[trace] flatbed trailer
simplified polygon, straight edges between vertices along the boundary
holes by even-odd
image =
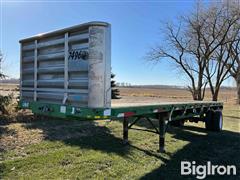
[[[168,124],[171,124],[179,126],[183,124],[187,120],[196,122],[201,121],[205,122],[207,130],[214,131],[221,131],[222,127],[223,121],[222,115],[223,103],[219,102],[206,102],[202,101],[182,102],[164,102],[157,104],[148,104],[142,105],[134,103],[128,104],[118,104],[117,102],[113,103],[112,108],[83,108],[79,107],[35,102],[31,102],[21,101],[20,105],[22,109],[31,109],[34,114],[53,117],[58,117],[68,119],[91,120],[100,120],[109,119],[113,120],[118,119],[122,120],[123,124],[123,143],[128,145],[128,133],[129,129],[140,130],[151,132],[159,135],[159,151],[164,153],[165,141],[165,135]],[[142,120],[147,120],[152,126],[154,130],[143,129],[133,128],[133,125]],[[154,119],[158,119],[158,127],[156,127],[152,121]]]
[[[115,101],[111,102],[111,27],[110,23],[94,21],[58,30],[37,35],[20,40],[20,107],[24,109],[31,109],[34,114],[53,117],[82,119],[86,120],[103,119],[114,119],[119,118],[123,120],[123,137],[124,143],[128,144],[128,130],[137,122],[145,119],[154,127],[155,131],[148,130],[158,134],[159,138],[160,151],[164,151],[164,136],[166,131],[166,127],[169,123],[177,125],[183,124],[185,120],[198,121],[205,121],[207,130],[221,131],[222,125],[222,112],[223,104],[219,102],[199,102],[195,101],[191,102],[168,103],[164,102],[154,103],[139,103],[133,102],[125,104]],[[155,127],[151,120],[156,118],[159,122],[158,127]]]

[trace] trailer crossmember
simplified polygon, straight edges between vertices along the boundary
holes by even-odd
[[[128,127],[128,129],[139,130],[144,131],[151,132],[159,134],[159,130],[157,129],[153,123],[150,118],[146,117],[136,117],[136,118]],[[154,131],[146,129],[135,128],[131,127],[139,121],[139,120],[143,119],[141,120],[147,120],[151,126],[156,130]]]

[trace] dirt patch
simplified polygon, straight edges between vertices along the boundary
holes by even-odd
[[[14,149],[20,152],[26,146],[30,144],[35,144],[45,140],[56,141],[54,140],[60,141],[70,139],[80,138],[85,136],[89,136],[93,135],[92,130],[93,126],[99,127],[94,129],[94,131],[98,131],[99,128],[101,128],[97,122],[89,121],[70,120],[66,120],[54,118],[49,118],[42,116],[34,116],[29,112],[23,112],[22,115],[14,118],[5,119],[1,116],[0,123],[0,152],[6,151]],[[30,115],[23,115],[25,113]]]
[[[30,129],[28,130],[37,129],[41,129],[43,132],[43,138],[46,140],[62,140],[78,138],[91,135],[90,129],[88,128],[88,124],[92,123],[90,122],[86,122],[76,121],[78,122],[72,121],[60,120],[56,119],[52,118],[54,119],[48,119],[35,122],[29,123],[24,124],[25,128]]]
[[[21,149],[25,146],[29,144],[34,144],[39,142],[43,140],[44,136],[43,135],[43,131],[40,129],[28,129],[24,127],[22,123],[13,123],[3,126],[0,127],[0,152],[2,151],[6,151],[12,149]]]

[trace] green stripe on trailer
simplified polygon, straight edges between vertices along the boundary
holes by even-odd
[[[200,113],[201,110],[206,110],[210,108],[214,109],[223,107],[223,103],[216,102],[216,103],[211,102],[211,103],[200,102],[194,103],[195,102],[187,103],[181,103],[183,104],[178,103],[153,105],[140,106],[118,107],[114,107],[110,109],[100,108],[92,108],[78,107],[67,105],[52,104],[48,103],[34,102],[20,101],[20,107],[24,109],[31,109],[33,113],[43,115],[55,117],[65,118],[69,117],[83,119],[100,119],[119,118],[135,116],[153,116],[160,113],[168,112],[187,111],[186,116],[180,116],[185,117],[193,116]],[[194,110],[200,112],[194,112],[190,113],[189,110]]]
[[[85,108],[72,106],[66,105],[51,104],[49,103],[31,102],[21,101],[20,103],[20,107],[24,109],[31,109],[33,113],[41,115],[56,117],[65,118],[69,117],[83,119],[107,119],[111,117],[105,112],[109,111],[109,109],[97,108]]]

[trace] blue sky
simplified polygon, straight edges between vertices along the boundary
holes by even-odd
[[[101,2],[71,1],[73,2],[49,1],[17,1],[1,0],[1,22],[0,27],[1,31],[0,42],[0,48],[5,55],[5,61],[3,64],[4,72],[11,77],[19,77],[19,39],[25,38],[37,34],[91,21],[105,21],[111,23],[112,27],[112,70],[116,75],[116,81],[121,82],[127,82],[133,84],[154,84],[177,85],[185,85],[185,80],[172,67],[167,61],[154,66],[146,62],[143,58],[150,47],[157,43],[162,41],[160,29],[162,21],[172,20],[182,13],[187,13],[193,8],[195,1],[188,0],[180,1],[175,0],[173,1],[162,0],[156,1],[132,1],[124,2],[118,1],[106,2]],[[224,85],[231,85],[233,84],[229,79]]]

